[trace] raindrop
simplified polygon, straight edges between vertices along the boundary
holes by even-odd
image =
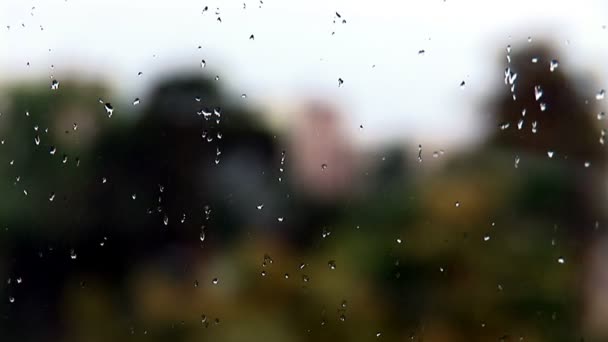
[[[321,166],[321,168],[322,170],[326,170],[327,168],[327,164],[323,163]]]
[[[51,192],[49,196],[49,201],[53,202],[51,201],[53,201],[55,197],[55,193],[53,192]]]
[[[423,49],[422,49],[418,51],[418,55],[424,55],[425,54],[425,50]]]
[[[342,78],[338,78],[338,87],[342,87],[342,86],[344,82]]]
[[[131,196],[132,199],[135,200],[137,196],[134,192]]]
[[[541,111],[545,111],[547,107],[546,103],[542,102],[539,105]]]
[[[603,100],[605,96],[605,91],[606,90],[602,89],[596,94],[596,97],[595,95],[596,100]]]
[[[532,124],[532,130],[531,128],[532,133],[537,133],[537,125],[538,125],[537,121],[533,121]]]
[[[49,152],[52,156],[53,155],[56,153],[56,147],[52,146],[51,146],[49,150]]]
[[[284,217],[278,217],[277,220],[279,222],[283,222],[284,221]]]
[[[262,210],[264,206],[263,202],[262,204],[257,205],[256,207],[258,210]]]
[[[400,244],[402,243],[402,239],[401,238],[397,238],[396,241],[399,245]]]
[[[535,100],[537,101],[543,96],[543,92],[542,88],[538,85],[537,84],[534,88],[534,90]]]
[[[558,257],[557,261],[559,264],[563,264],[565,263],[565,259],[562,257]]]
[[[36,135],[34,139],[36,145],[39,145],[41,140],[40,141],[40,136],[38,135]]]
[[[273,260],[269,254],[264,254],[262,266],[265,267],[268,265],[273,264]]]
[[[503,123],[499,125],[500,130],[505,130],[509,128],[510,127],[510,123]]]
[[[458,201],[456,202],[455,203],[455,207],[457,207],[457,208],[461,206],[459,205],[461,205],[459,201]]]
[[[584,167],[587,168],[592,164],[588,161],[587,161],[585,162],[584,163]]]
[[[537,57],[532,57],[531,62],[535,64],[539,61],[539,58]]]
[[[559,64],[558,60],[554,59],[552,61],[551,59],[549,66],[550,72],[554,72],[559,66]]]
[[[140,103],[140,99],[139,98],[135,98],[133,102],[133,105],[138,105]]]
[[[461,89],[465,89],[465,81],[463,81],[465,80],[461,81],[460,86]]]
[[[201,60],[200,65],[201,68],[205,68],[206,64],[206,62],[203,58],[203,60]]]
[[[57,90],[59,87],[59,82],[56,80],[52,80],[51,85],[51,89],[53,90]]]
[[[108,117],[112,117],[113,112],[114,110],[112,105],[110,104],[112,103],[105,103],[104,106],[105,109],[107,114],[108,114]]]
[[[548,151],[547,150],[547,154],[549,158],[553,158],[554,152],[555,151],[550,151],[552,150]]]
[[[330,260],[329,262],[328,260],[328,266],[331,270],[335,270],[336,268],[336,262],[334,260]]]
[[[213,278],[212,280],[212,284],[217,285],[219,282],[218,278]]]
[[[9,298],[9,302],[12,303],[14,303],[15,302],[15,298],[11,296]]]
[[[73,260],[77,259],[77,255],[74,249],[71,249],[70,252],[70,256],[72,260]]]
[[[483,237],[483,241],[487,241],[486,242],[490,240],[490,236],[488,235],[487,235]]]
[[[513,71],[509,68],[506,68],[505,71],[504,76],[504,80],[505,84],[511,85],[515,85],[514,84],[517,78],[517,73],[511,72]],[[512,90],[513,92],[513,87]]]
[[[520,119],[518,122],[517,126],[518,130],[521,130],[523,128],[524,120],[525,119]]]

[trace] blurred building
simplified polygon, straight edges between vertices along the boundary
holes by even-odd
[[[286,164],[292,169],[293,181],[296,187],[303,192],[314,197],[327,200],[336,199],[351,192],[353,188],[354,176],[358,164],[358,160],[350,141],[343,131],[340,114],[328,105],[321,102],[309,102],[302,109],[301,113],[296,117],[290,137],[291,147],[286,153]]]

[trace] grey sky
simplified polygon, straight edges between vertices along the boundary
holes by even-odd
[[[347,125],[361,142],[400,139],[441,144],[468,141],[477,130],[478,101],[502,83],[501,53],[508,43],[515,49],[526,44],[528,35],[534,40],[548,38],[560,48],[560,68],[594,73],[598,88],[608,88],[608,76],[604,61],[608,55],[608,19],[608,6],[599,0],[579,1],[530,0],[498,1],[466,0],[374,1],[276,0],[252,1],[49,0],[45,1],[0,0],[0,70],[5,83],[12,79],[55,76],[58,80],[74,71],[93,77],[101,77],[117,86],[121,98],[139,97],[145,102],[145,91],[151,80],[178,67],[216,76],[236,94],[246,93],[252,103],[283,109],[283,104],[303,96],[324,96],[339,105],[349,119]],[[333,22],[336,10],[348,23]],[[207,67],[200,70],[200,59],[206,59]],[[218,7],[222,23],[218,22],[215,12]],[[344,80],[343,87],[338,88],[338,77]],[[285,113],[275,112],[277,122]],[[463,90],[459,85],[463,80],[467,83]]]

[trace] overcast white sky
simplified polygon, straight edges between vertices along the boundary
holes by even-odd
[[[340,106],[348,118],[349,129],[364,142],[400,139],[447,144],[473,137],[477,129],[478,102],[502,83],[504,67],[500,58],[507,44],[511,44],[514,50],[526,44],[528,35],[534,40],[548,38],[559,47],[560,67],[570,71],[592,73],[598,88],[608,88],[608,28],[608,2],[600,0],[579,1],[531,0],[497,1],[471,0],[386,0],[364,1],[342,0],[273,0],[255,1],[51,0],[0,0],[0,82],[5,83],[13,79],[55,76],[59,81],[74,71],[113,82],[123,99],[140,96],[143,104],[145,91],[155,78],[178,67],[220,76],[221,82],[236,94],[246,93],[252,103],[275,104],[311,94],[326,97]],[[337,10],[347,24],[332,23]],[[208,63],[204,70],[199,67],[202,58]],[[338,77],[344,80],[343,87],[338,88]],[[218,6],[222,23],[216,22]],[[467,84],[463,90],[459,85],[463,79]],[[205,5],[210,9],[202,15]]]

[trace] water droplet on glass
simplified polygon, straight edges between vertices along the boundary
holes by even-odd
[[[262,210],[264,206],[264,204],[260,204],[255,207],[259,210]]]
[[[557,261],[558,261],[559,264],[563,264],[565,263],[565,259],[562,257],[558,257]]]
[[[39,134],[38,136],[37,134],[34,139],[36,145],[39,145],[41,141],[40,138]]]
[[[49,201],[53,202],[51,201],[53,201],[55,197],[55,193],[53,192],[51,192],[49,196]]]
[[[606,90],[602,89],[596,94],[596,97],[595,95],[596,100],[603,100],[605,96],[605,91]]]
[[[534,88],[534,90],[535,100],[537,101],[542,97],[543,93],[543,92],[542,88],[538,85],[537,84]]]
[[[547,154],[549,158],[553,158],[554,152],[555,151],[547,151]]]
[[[342,87],[342,86],[344,82],[345,81],[341,78],[338,78],[338,87]]]
[[[53,90],[57,90],[59,87],[59,82],[56,80],[52,80],[51,85],[51,89]]]
[[[587,161],[585,162],[584,163],[584,167],[587,168],[592,164],[588,161]]]
[[[463,81],[465,80],[461,81],[460,86],[461,89],[465,89],[465,81]]]
[[[113,113],[114,110],[112,105],[110,104],[112,103],[105,103],[104,106],[105,109],[107,114],[108,114],[108,117],[111,117]]]
[[[70,252],[70,258],[73,260],[77,259],[77,255],[74,249],[71,249]]]
[[[15,302],[15,298],[11,296],[9,298],[9,302],[12,303],[14,303]]]
[[[538,57],[532,57],[531,60],[531,62],[535,64],[536,63],[540,60],[539,59]]]
[[[217,285],[219,282],[218,278],[213,278],[212,280],[212,284]]]
[[[138,105],[140,103],[140,99],[139,98],[135,98],[133,102],[133,105]]]
[[[550,61],[550,65],[549,66],[550,72],[553,72],[558,68],[559,64],[558,60],[554,59]]]
[[[461,206],[459,205],[461,205],[459,201],[458,201],[456,202],[455,203],[455,207],[457,207],[457,208]]]
[[[206,62],[203,58],[203,60],[201,60],[200,65],[201,68],[205,68],[206,64]]]
[[[487,235],[483,237],[483,241],[487,241],[486,242],[490,240],[490,236],[488,235]]]
[[[284,217],[278,217],[277,220],[279,222],[283,222],[284,221]]]
[[[321,166],[322,171],[323,170],[327,169],[327,164],[323,163]]]
[[[541,111],[545,111],[547,107],[546,103],[542,102],[539,105],[539,107]]]
[[[328,260],[328,266],[331,270],[335,270],[336,268],[336,262],[334,260],[330,260],[329,262]]]

